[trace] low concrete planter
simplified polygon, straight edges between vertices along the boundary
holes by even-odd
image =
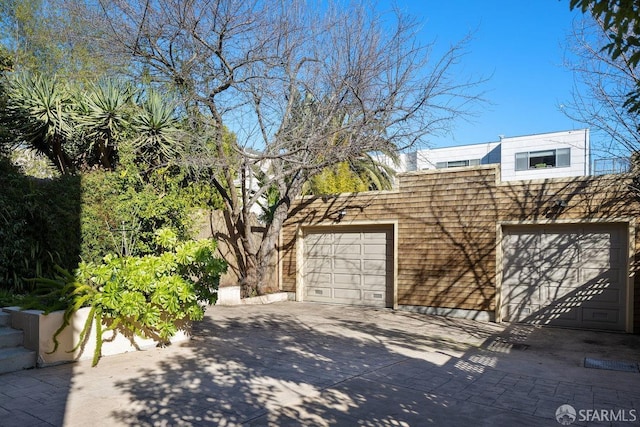
[[[218,295],[216,305],[239,305],[241,300],[241,290],[240,286],[222,286],[218,288]]]
[[[288,299],[288,293],[284,292],[279,292],[277,293],[273,293],[255,297],[241,299],[241,304],[253,305],[256,304],[268,304],[276,302],[287,301]]]
[[[288,292],[279,292],[248,298],[241,298],[241,293],[240,286],[227,286],[218,288],[218,299],[215,305],[243,305],[266,304],[277,302],[286,301],[290,298]]]
[[[37,352],[37,367],[43,367],[68,362],[93,358],[96,343],[95,336],[95,324],[93,324],[83,346],[73,351],[73,347],[77,344],[86,321],[90,308],[86,307],[79,310],[73,315],[70,323],[57,337],[59,345],[57,351],[50,353],[55,347],[53,336],[63,322],[64,311],[58,311],[46,314],[38,310],[21,310],[16,307],[2,309],[11,314],[11,327],[24,330],[24,347]],[[114,331],[110,331],[103,334],[102,356],[106,356],[147,349],[155,347],[157,343],[151,339],[143,339],[139,337],[127,337]],[[181,330],[171,339],[172,343],[187,341],[190,335],[187,329]]]

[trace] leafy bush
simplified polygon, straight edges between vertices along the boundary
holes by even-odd
[[[0,307],[19,306],[23,306],[28,296],[23,294],[19,294],[5,289],[0,289]]]
[[[65,175],[49,179],[38,179],[25,175],[7,159],[0,155],[0,288],[20,292],[29,292],[32,284],[26,278],[55,276],[54,264],[73,271],[81,260],[99,263],[106,254],[141,256],[161,253],[161,248],[155,242],[154,234],[159,228],[168,227],[175,231],[178,241],[187,241],[193,237],[195,210],[203,207],[214,208],[220,204],[219,196],[215,190],[201,181],[191,179],[188,173],[176,167],[162,168],[143,174],[131,163],[114,172],[100,171],[88,172],[78,176]]]
[[[191,221],[188,201],[176,194],[159,194],[152,185],[143,182],[138,176],[131,176],[125,171],[120,172],[93,172],[83,176],[82,214],[81,221],[83,244],[81,250],[82,259],[88,261],[98,261],[108,253],[117,253],[121,255],[143,255],[156,253],[156,248],[154,244],[154,231],[162,227],[170,227],[178,231],[182,241],[191,237]]]
[[[57,277],[53,279],[40,278],[36,280],[40,305],[28,307],[42,309],[48,312],[61,308],[65,308],[64,321],[54,335],[54,353],[58,346],[57,336],[70,324],[71,316],[82,307],[91,307],[89,314],[74,351],[85,342],[85,338],[95,323],[96,348],[93,360],[94,367],[100,359],[104,332],[115,330],[129,337],[136,335],[145,338],[151,338],[162,344],[167,344],[182,323],[201,320],[204,312],[203,305],[215,303],[220,276],[226,269],[226,263],[214,256],[215,242],[209,240],[191,241],[178,243],[175,234],[170,231],[158,232],[158,240],[161,245],[174,245],[172,250],[167,250],[159,255],[131,256],[121,257],[109,254],[101,263],[82,263],[73,274],[59,267]]]
[[[155,231],[165,227],[173,229],[177,233],[178,241],[186,241],[193,237],[193,222],[195,210],[215,200],[214,190],[188,182],[185,176],[166,169],[158,169],[145,178],[133,165],[115,172],[98,171],[82,175],[82,212],[81,223],[83,240],[81,254],[83,260],[96,262],[109,253],[140,256],[158,253],[159,249],[154,240]]]
[[[21,292],[29,290],[29,284],[23,279],[31,277],[52,275],[55,263],[72,269],[77,265],[80,243],[79,226],[80,204],[80,181],[77,177],[69,176],[43,180],[25,176],[5,158],[0,157],[0,288],[13,290]]]

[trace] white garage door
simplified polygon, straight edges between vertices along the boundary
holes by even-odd
[[[304,239],[304,292],[306,301],[385,307],[392,306],[392,293],[389,289],[391,283],[392,265],[392,229],[349,228],[306,232]]]
[[[502,319],[506,321],[519,321],[534,324],[593,329],[624,330],[626,314],[626,290],[625,271],[627,246],[625,227],[619,225],[601,224],[595,225],[504,227],[503,240]]]

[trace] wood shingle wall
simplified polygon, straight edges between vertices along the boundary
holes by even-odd
[[[296,292],[296,242],[299,227],[336,224],[340,210],[346,210],[346,216],[340,220],[339,225],[375,223],[397,223],[397,305],[436,307],[492,312],[496,310],[497,248],[501,224],[522,223],[608,222],[627,221],[640,215],[640,205],[629,191],[629,178],[623,175],[525,181],[500,182],[498,166],[478,166],[480,167],[417,172],[400,175],[398,189],[391,191],[345,194],[334,197],[311,197],[298,200],[282,232],[280,253],[282,290]],[[635,331],[640,331],[640,275],[635,276]],[[640,253],[640,237],[631,242],[636,253]],[[632,268],[637,269],[639,258],[635,256]],[[559,200],[565,201],[567,207],[558,205]]]

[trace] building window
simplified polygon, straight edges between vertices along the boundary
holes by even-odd
[[[564,148],[562,149],[548,150],[540,151],[516,153],[516,171],[543,168],[570,167],[570,148]]]
[[[473,166],[481,165],[481,159],[472,159],[470,160],[461,160],[441,162],[436,162],[436,169],[440,169],[456,167]]]

